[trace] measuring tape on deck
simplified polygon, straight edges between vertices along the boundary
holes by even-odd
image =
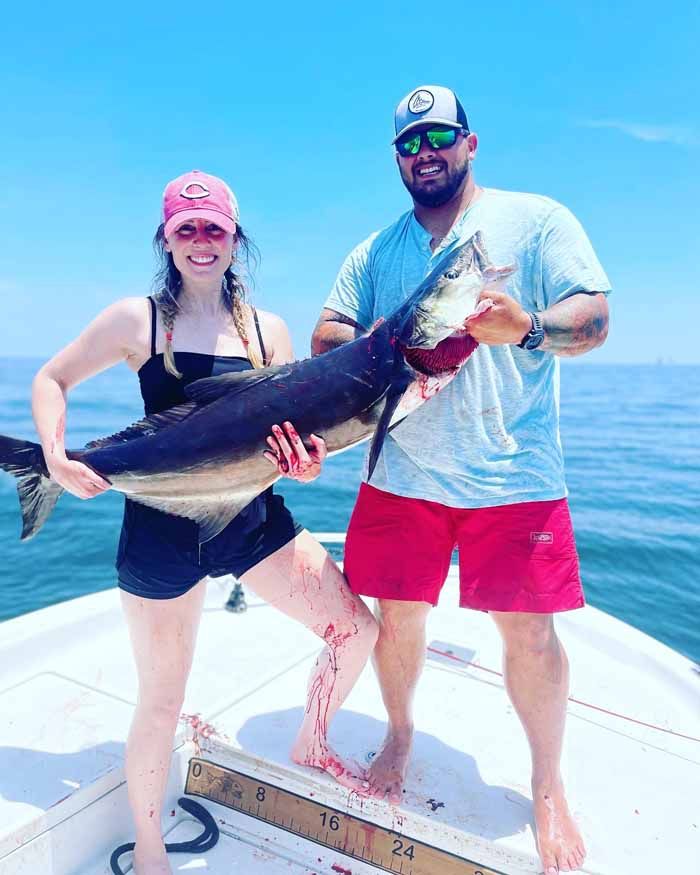
[[[497,871],[383,827],[294,793],[285,789],[200,758],[191,758],[185,788],[187,794],[205,798],[255,818],[385,871],[406,875],[505,875]]]

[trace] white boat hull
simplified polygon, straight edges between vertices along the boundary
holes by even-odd
[[[232,615],[221,608],[228,592],[211,582],[184,712],[201,715],[214,732],[206,739],[185,721],[177,738],[162,826],[169,842],[191,837],[201,829],[175,805],[183,791],[189,760],[195,753],[286,789],[508,875],[541,871],[534,844],[527,744],[498,675],[501,643],[487,615],[457,609],[456,580],[450,579],[430,620],[428,658],[416,701],[417,734],[404,802],[399,809],[350,795],[324,775],[292,764],[286,756],[301,718],[307,678],[320,643],[310,633],[254,599],[245,615]],[[1,705],[0,758],[0,875],[94,875],[107,872],[110,850],[133,837],[123,775],[124,748],[137,685],[116,590],[109,590],[0,624]],[[572,664],[572,690],[564,764],[570,804],[584,832],[589,854],[583,871],[608,875],[654,875],[668,871],[690,871],[700,855],[697,789],[700,784],[700,679],[688,659],[591,607],[559,616],[557,624]],[[178,855],[171,858],[174,872],[351,872],[355,875],[380,871],[375,867],[215,803],[208,804],[222,831],[220,844],[202,856]],[[330,738],[342,753],[363,761],[382,741],[386,720],[374,676],[368,667],[333,726]]]

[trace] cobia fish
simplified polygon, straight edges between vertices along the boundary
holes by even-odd
[[[188,402],[145,418],[114,435],[94,441],[81,450],[67,451],[68,458],[84,463],[132,500],[168,513],[186,517],[198,522],[200,544],[217,535],[243,507],[281,476],[263,455],[272,425],[291,420],[306,445],[311,432],[324,437],[330,453],[337,453],[373,436],[369,467],[371,477],[387,431],[452,380],[477,344],[462,328],[465,318],[474,312],[482,289],[508,276],[514,268],[496,268],[490,263],[479,232],[445,256],[408,299],[396,311],[359,338],[316,357],[288,364],[200,379],[185,388]],[[23,521],[22,539],[30,538],[42,527],[64,489],[49,477],[41,445],[0,435],[0,467],[16,476]]]

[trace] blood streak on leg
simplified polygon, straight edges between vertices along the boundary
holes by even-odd
[[[306,547],[303,541],[295,548],[290,569],[286,566],[284,577],[292,581],[284,590],[295,602],[293,609],[286,609],[325,642],[325,646],[314,663],[309,683],[303,722],[291,750],[291,758],[296,763],[325,770],[344,786],[362,792],[364,779],[362,768],[339,757],[327,743],[330,722],[347,694],[352,683],[368,657],[376,630],[370,627],[371,616],[362,603],[352,595],[340,573],[317,543]]]
[[[315,767],[326,771],[342,784],[356,790],[363,780],[360,769],[352,768],[338,757],[328,743],[329,715],[333,713],[338,703],[334,701],[338,671],[338,650],[360,633],[355,622],[345,631],[338,630],[332,621],[324,627],[316,627],[312,630],[325,640],[327,646],[316,661],[307,700],[306,714],[312,721],[307,730],[301,732],[291,756],[298,763]]]
[[[327,645],[326,651],[319,658],[319,662],[326,654],[328,659],[328,665],[316,676],[307,708],[307,713],[313,702],[317,708],[315,722],[316,726],[315,737],[319,742],[322,748],[326,748],[326,744],[328,732],[328,712],[336,680],[338,670],[337,657],[337,648],[350,637],[351,633],[341,634],[337,633],[333,624],[329,623],[322,635]],[[337,766],[340,770],[339,775],[344,771],[342,765],[326,755],[323,767],[333,769]]]
[[[53,456],[56,452],[56,447],[59,442],[63,440],[65,431],[65,414],[61,414],[57,424],[55,434],[50,445],[50,454]]]
[[[315,571],[311,563],[310,558],[300,554],[299,558],[295,557],[295,567],[294,572],[290,577],[290,599],[299,593],[306,603],[312,613],[314,610],[314,601],[309,592],[309,588],[312,587],[314,596],[318,597],[320,593],[320,576]]]

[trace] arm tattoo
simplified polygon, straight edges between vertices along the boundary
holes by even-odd
[[[356,321],[336,311],[326,309],[322,313],[316,326],[312,340],[312,355],[317,355],[329,351],[362,335],[366,331]]]
[[[359,327],[357,322],[349,317],[345,315],[340,313],[334,312],[333,318],[326,321],[337,322],[343,324],[349,325],[355,327]]]
[[[571,357],[580,355],[600,345],[605,341],[608,331],[608,307],[606,297],[601,293],[578,293],[543,311],[540,316],[545,333],[545,339],[540,348],[558,355]]]

